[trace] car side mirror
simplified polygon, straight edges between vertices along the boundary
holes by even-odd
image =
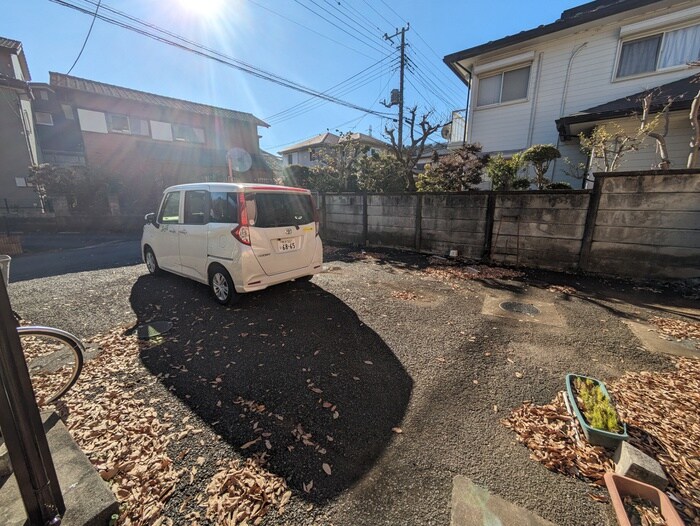
[[[146,223],[148,224],[152,224],[156,226],[157,226],[155,213],[147,213],[144,218]]]

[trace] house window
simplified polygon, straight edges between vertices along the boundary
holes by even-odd
[[[51,114],[46,112],[35,112],[36,123],[42,125],[53,126],[53,119]]]
[[[43,100],[47,100],[49,99],[48,92],[44,90],[40,90],[39,93],[39,97]]]
[[[73,109],[70,105],[64,104],[61,105],[65,119],[70,120],[75,120]]]
[[[690,62],[700,59],[700,24],[665,32],[642,38],[623,42],[621,48],[616,77],[620,78],[642,74],[672,67],[684,65]]]
[[[129,117],[129,122],[131,134],[135,135],[146,136],[150,136],[150,131],[148,121],[143,119],[133,117]]]
[[[291,154],[289,154],[287,158],[287,163],[288,165],[292,165],[293,163],[293,155]]]
[[[108,114],[108,121],[109,131],[115,133],[119,133],[130,134],[129,117],[125,115],[114,114]]]
[[[310,162],[314,160],[314,157],[313,152],[311,149],[309,152],[309,160]]]
[[[25,187],[29,186],[27,184],[26,178],[22,177],[15,177],[16,186],[19,187]]]
[[[487,77],[479,78],[477,101],[477,106],[486,106],[513,101],[526,99],[528,90],[530,71],[530,66],[520,68],[506,71]]]
[[[202,128],[196,128],[188,125],[178,124],[173,124],[173,134],[174,140],[179,141],[198,143],[202,144],[205,142],[204,131]]]

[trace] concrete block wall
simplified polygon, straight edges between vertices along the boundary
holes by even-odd
[[[520,192],[497,193],[495,198],[490,257],[493,262],[559,270],[573,270],[578,268],[581,246],[590,199],[590,191],[560,191]]]
[[[324,238],[338,242],[353,244],[364,244],[365,240],[363,232],[364,196],[360,194],[328,194],[323,196],[321,200],[322,226],[322,234]]]
[[[559,270],[579,270],[610,275],[648,278],[700,278],[700,169],[597,174],[593,190],[554,190],[519,192],[477,192],[438,194],[327,194],[322,196],[322,235],[325,241],[399,248],[444,255],[456,249],[460,256],[490,262]]]
[[[691,278],[700,276],[700,170],[672,170],[641,175],[637,172],[600,175],[597,182],[597,206],[590,244],[590,251],[583,263],[584,270],[609,274],[621,274],[637,277],[672,278]]]
[[[460,255],[468,258],[479,259],[483,256],[487,225],[488,193],[476,193],[474,194],[427,194],[422,197],[420,249],[425,252],[440,254],[447,254],[451,250],[457,250]]]
[[[417,216],[420,196],[416,194],[380,195],[367,195],[367,243],[371,245],[398,248],[416,248]]]

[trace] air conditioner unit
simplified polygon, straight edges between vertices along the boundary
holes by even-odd
[[[442,138],[446,140],[450,140],[451,134],[451,124],[447,124],[443,126],[441,130],[441,134]]]

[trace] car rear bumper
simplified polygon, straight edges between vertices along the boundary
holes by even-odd
[[[305,267],[282,273],[271,275],[266,274],[251,251],[246,251],[242,256],[239,265],[231,265],[229,270],[234,282],[235,289],[239,293],[243,293],[256,291],[264,289],[270,286],[278,284],[302,277],[316,274],[322,272],[323,262],[323,247],[320,238],[317,238],[312,263]]]

